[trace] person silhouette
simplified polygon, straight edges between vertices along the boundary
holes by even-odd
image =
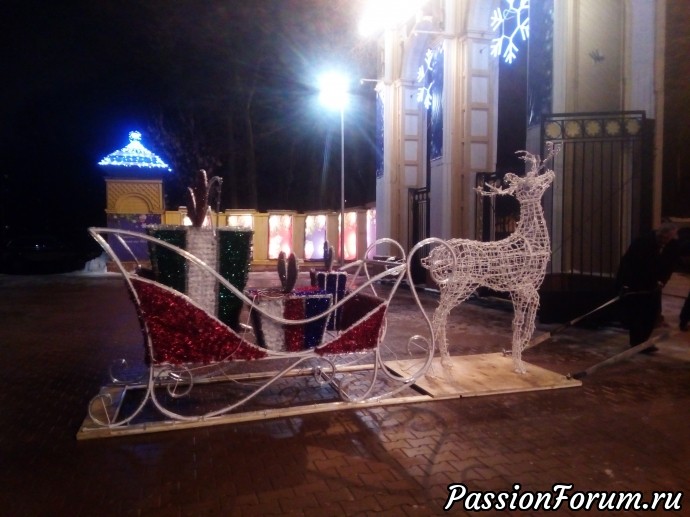
[[[686,298],[683,306],[680,313],[679,320],[679,329],[684,332],[688,330],[688,324],[690,321],[690,291]]]
[[[644,234],[634,240],[621,259],[616,280],[616,284],[622,295],[621,302],[623,310],[624,322],[629,330],[629,345],[633,347],[647,341],[661,316],[661,294],[672,273],[679,255],[679,247],[677,237],[678,227],[671,223],[665,223],[653,231]],[[654,346],[647,349],[646,352],[653,352],[657,350]]]

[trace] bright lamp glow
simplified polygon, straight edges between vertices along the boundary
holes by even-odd
[[[388,28],[392,28],[406,21],[418,12],[428,0],[369,0],[359,24],[359,31],[362,36],[366,37],[372,35],[377,32]]]
[[[336,72],[333,72],[322,75],[319,79],[320,101],[323,105],[329,108],[340,110],[344,109],[348,102],[348,97],[349,81],[347,77]]]

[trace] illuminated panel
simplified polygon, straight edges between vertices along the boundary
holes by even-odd
[[[322,260],[324,256],[324,244],[326,241],[326,225],[327,219],[326,215],[308,215],[305,219],[305,231],[304,258],[307,260]]]
[[[357,212],[345,212],[344,245],[345,247],[344,260],[355,260],[357,257]],[[341,226],[339,225],[339,231]]]
[[[254,225],[253,216],[250,214],[232,214],[227,217],[227,226],[234,227],[248,230],[252,230]]]
[[[132,130],[129,134],[129,144],[121,149],[109,154],[97,163],[98,165],[105,166],[137,167],[141,168],[160,169],[171,170],[168,165],[164,162],[156,155],[143,146],[141,142],[141,132]]]
[[[366,227],[367,243],[367,247],[374,243],[376,239],[376,209],[368,209],[366,212]],[[376,250],[372,250],[372,255],[375,254]]]
[[[288,214],[274,214],[269,216],[269,238],[268,259],[277,259],[281,251],[288,255],[292,252],[292,245],[293,223],[292,216]]]

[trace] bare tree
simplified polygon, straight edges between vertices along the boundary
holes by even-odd
[[[355,37],[357,3],[347,0],[322,1],[318,0],[242,2],[212,1],[202,4],[192,0],[167,1],[153,0],[129,6],[134,32],[129,64],[140,70],[142,83],[151,94],[148,99],[151,113],[149,129],[159,148],[167,154],[176,175],[170,195],[172,204],[182,202],[178,197],[197,169],[202,168],[224,179],[224,201],[232,207],[259,208],[280,207],[319,208],[332,203],[318,195],[327,179],[320,171],[328,131],[333,131],[316,108],[316,74],[333,63],[349,69],[355,78],[372,75],[366,68],[375,66],[365,46]],[[347,161],[348,179],[362,169],[354,159]],[[116,2],[106,0],[110,15],[122,18]],[[348,137],[348,153],[369,152],[365,144],[361,151]],[[329,170],[339,170],[334,163],[327,164]],[[312,178],[320,178],[319,184],[311,184]],[[356,191],[361,191],[362,182],[358,182]],[[314,194],[305,197],[305,190]]]

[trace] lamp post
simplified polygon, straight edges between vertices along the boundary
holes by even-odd
[[[322,104],[329,108],[339,110],[340,114],[341,146],[341,170],[340,201],[340,264],[343,265],[345,260],[345,195],[345,170],[344,123],[344,111],[348,101],[348,86],[349,82],[346,76],[336,73],[329,73],[322,76],[319,81],[320,99]]]

